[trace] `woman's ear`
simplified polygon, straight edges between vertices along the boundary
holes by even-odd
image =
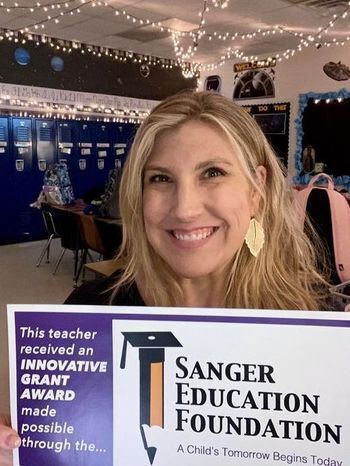
[[[264,166],[260,165],[256,168],[254,177],[256,184],[258,187],[257,189],[254,185],[252,192],[251,215],[253,217],[257,214],[262,196],[263,191],[264,193],[266,183],[267,173],[266,169]]]

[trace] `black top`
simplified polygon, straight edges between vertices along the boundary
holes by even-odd
[[[103,305],[141,306],[146,306],[139,292],[135,283],[130,284],[132,285],[122,287],[112,301],[110,301],[113,291],[112,287],[116,280],[115,276],[84,282],[81,286],[73,291],[64,302],[64,304]]]
[[[135,283],[130,284],[132,285],[122,287],[112,301],[109,301],[113,292],[111,288],[116,281],[116,275],[109,277],[85,282],[71,293],[65,301],[64,304],[88,305],[103,305],[138,306],[146,306],[146,305],[141,296]],[[325,309],[320,310],[339,311],[344,311],[346,303],[344,300],[333,295],[330,295],[326,303]]]

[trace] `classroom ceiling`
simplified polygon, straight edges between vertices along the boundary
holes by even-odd
[[[197,51],[188,59],[202,63],[214,63],[227,54],[228,46],[244,55],[269,55],[297,47],[301,39],[297,34],[303,34],[314,45],[318,40],[323,46],[327,42],[336,41],[345,41],[350,32],[350,2],[342,0],[152,0],[0,0],[0,28],[17,31],[26,29],[32,33],[49,36],[60,39],[161,57],[172,59],[176,58],[172,36],[168,30],[184,32],[196,31],[202,18],[205,22],[200,30],[206,33],[201,37],[179,37],[179,47],[183,46],[184,52],[194,43],[198,44]],[[279,25],[275,32],[263,34]],[[256,33],[253,37],[241,37],[243,35]],[[226,1],[227,8],[219,8]],[[202,17],[205,6],[208,10]],[[320,30],[322,36],[317,38]]]

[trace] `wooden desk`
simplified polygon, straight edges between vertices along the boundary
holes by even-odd
[[[97,275],[105,276],[108,277],[114,273],[112,272],[115,272],[119,266],[118,262],[113,259],[109,260],[107,260],[94,262],[85,264],[84,268],[93,272]]]
[[[83,214],[84,208],[86,207],[86,203],[81,199],[78,199],[74,201],[74,203],[67,205],[63,205],[49,204],[52,208],[68,212],[79,214]]]
[[[72,204],[63,206],[55,205],[51,205],[51,208],[55,210],[62,215],[67,214],[73,215],[77,220],[77,224],[75,234],[78,239],[77,241],[79,244],[84,243],[83,236],[81,232],[81,226],[79,226],[84,218],[88,217],[93,220],[96,226],[103,245],[103,254],[105,259],[112,259],[116,254],[122,242],[122,230],[121,219],[113,219],[101,217],[94,215],[90,215],[84,214],[84,208],[86,207],[86,203],[82,199],[78,199]],[[96,250],[100,253],[100,248]]]

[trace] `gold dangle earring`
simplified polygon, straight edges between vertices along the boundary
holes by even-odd
[[[248,230],[245,236],[245,242],[251,253],[255,257],[257,257],[260,251],[263,246],[265,238],[264,230],[260,222],[258,222],[255,218],[251,218]]]

